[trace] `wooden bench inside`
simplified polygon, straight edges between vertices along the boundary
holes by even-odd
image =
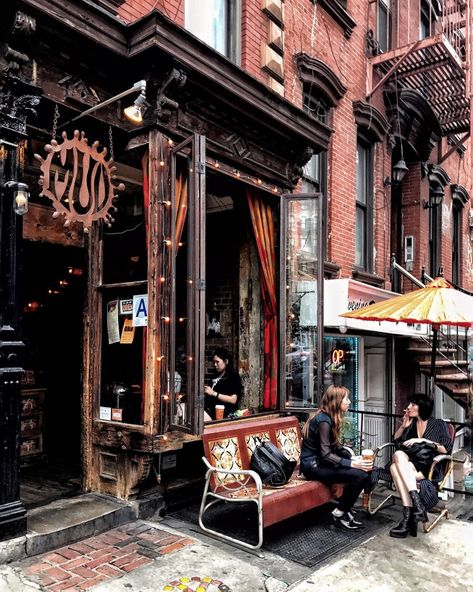
[[[199,515],[199,523],[202,530],[220,538],[246,548],[257,549],[262,546],[264,528],[331,501],[340,493],[340,485],[329,487],[317,481],[309,481],[299,474],[299,467],[297,466],[290,481],[282,487],[276,488],[263,486],[259,475],[249,468],[251,456],[255,447],[260,441],[269,440],[279,447],[288,458],[299,462],[301,447],[301,434],[298,420],[295,416],[279,417],[259,418],[214,424],[205,427],[203,439],[205,456],[203,460],[207,467],[206,480]],[[204,525],[204,514],[210,507],[222,501],[238,503],[251,501],[257,505],[258,517],[258,543],[254,545],[221,533]]]

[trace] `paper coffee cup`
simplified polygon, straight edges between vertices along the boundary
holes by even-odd
[[[225,407],[224,405],[216,405],[215,408],[215,417],[218,421],[218,419],[223,419],[224,415],[224,411]]]

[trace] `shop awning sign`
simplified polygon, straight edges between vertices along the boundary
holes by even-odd
[[[148,294],[142,295],[133,295],[133,316],[132,318],[134,327],[144,327],[148,325]]]

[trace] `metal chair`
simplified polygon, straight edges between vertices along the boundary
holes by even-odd
[[[427,478],[430,481],[434,484],[438,493],[442,491],[453,469],[453,456],[446,454],[438,454],[433,460]],[[374,508],[372,497],[376,485],[368,495],[368,501],[366,509],[370,515],[374,515],[389,502],[392,506],[398,497],[395,493],[396,491],[389,469],[382,467],[379,470],[381,474],[379,480],[385,483],[385,486],[393,492],[385,496]],[[428,512],[437,514],[434,520],[422,524],[425,533],[430,532],[438,523],[443,516],[448,520],[449,514],[446,503],[439,500],[439,503]],[[383,451],[390,448],[395,449],[395,444],[391,442],[382,445],[375,449],[374,454],[374,463],[378,459]],[[443,462],[443,477],[441,481],[435,482],[434,478],[436,467]],[[450,436],[453,444],[455,437],[455,427],[451,424],[447,424]]]

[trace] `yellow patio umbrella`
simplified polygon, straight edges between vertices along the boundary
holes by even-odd
[[[367,306],[354,311],[343,313],[340,317],[374,321],[381,321],[402,322],[412,324],[418,323],[431,325],[433,332],[431,375],[433,379],[435,372],[435,361],[437,346],[437,333],[440,325],[449,325],[470,328],[473,324],[473,297],[455,288],[444,278],[438,277],[424,287],[409,293],[393,297],[384,301]]]

